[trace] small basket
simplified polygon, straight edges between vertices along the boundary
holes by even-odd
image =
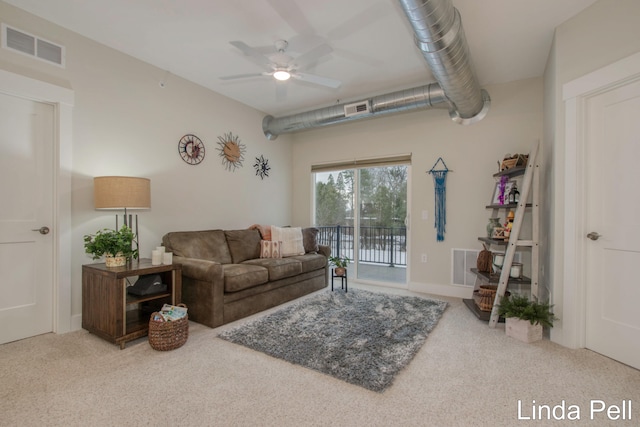
[[[474,291],[474,301],[481,311],[492,311],[494,301],[497,290],[497,285],[481,285],[478,290]]]
[[[150,317],[148,335],[149,343],[152,348],[159,351],[166,351],[175,349],[181,347],[187,341],[189,332],[188,327],[188,314],[183,318],[173,321],[164,321],[158,312],[153,312]],[[177,306],[186,307],[183,303]],[[155,320],[157,316],[160,320]]]
[[[503,159],[500,170],[502,171],[510,169],[521,166],[526,166],[528,159],[528,155],[517,154],[510,158]]]
[[[497,291],[497,285],[480,285],[478,289],[474,291],[473,296],[474,301],[478,307],[482,311],[490,312],[492,311],[495,298]],[[509,296],[510,292],[505,290],[505,296]]]

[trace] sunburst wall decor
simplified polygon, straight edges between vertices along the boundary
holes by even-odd
[[[239,137],[230,132],[223,135],[225,136],[219,136],[217,143],[219,147],[218,149],[223,164],[227,170],[232,171],[243,166],[244,154],[246,150],[246,146],[240,142]]]
[[[255,168],[257,177],[258,175],[262,179],[264,179],[264,177],[268,177],[270,168],[268,163],[268,159],[265,159],[263,155],[260,156],[255,158],[256,162],[253,166]]]

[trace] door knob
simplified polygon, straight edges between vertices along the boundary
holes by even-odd
[[[50,229],[48,227],[44,226],[38,229],[32,229],[32,231],[37,231],[41,234],[45,235],[49,233],[50,231]]]
[[[586,237],[594,241],[598,240],[601,236],[599,233],[595,232],[591,232],[587,234]]]

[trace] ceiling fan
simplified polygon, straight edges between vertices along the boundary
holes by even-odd
[[[341,81],[334,79],[299,71],[310,64],[319,60],[332,52],[332,48],[327,44],[321,44],[309,51],[299,56],[294,57],[286,53],[288,42],[285,40],[277,40],[274,45],[276,51],[272,54],[264,54],[259,50],[249,46],[241,41],[232,41],[229,43],[245,54],[248,60],[269,71],[260,73],[240,74],[220,77],[221,80],[233,80],[264,76],[269,76],[279,81],[285,81],[291,78],[318,85],[335,89],[341,86]]]

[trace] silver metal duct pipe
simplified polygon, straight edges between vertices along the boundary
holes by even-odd
[[[268,115],[263,118],[263,130],[266,137],[271,140],[276,139],[278,135],[306,129],[313,128],[382,115],[386,114],[413,110],[421,108],[430,108],[442,103],[445,108],[449,105],[443,91],[438,84],[432,83],[427,85],[377,96],[357,102],[348,104],[340,104],[320,109],[278,118]],[[345,106],[357,104],[366,105],[368,111],[358,115],[345,115]]]
[[[450,0],[399,0],[414,30],[416,43],[422,52],[434,76],[438,82],[414,88],[377,96],[360,102],[338,105],[278,118],[267,116],[263,118],[263,132],[268,139],[273,140],[280,134],[373,117],[378,115],[436,107],[448,108],[450,116],[456,123],[469,124],[480,120],[487,114],[490,104],[490,98],[487,92],[480,88],[470,64],[467,45],[458,11],[454,8]],[[347,114],[348,107],[352,105],[363,106],[364,112],[351,115]]]
[[[489,100],[488,95],[483,94],[471,65],[469,52],[459,12],[454,7],[451,0],[399,0],[402,7],[414,31],[416,44],[421,51],[435,78],[443,89],[452,106],[450,113],[453,120],[462,124],[468,124],[482,119],[487,113]]]

